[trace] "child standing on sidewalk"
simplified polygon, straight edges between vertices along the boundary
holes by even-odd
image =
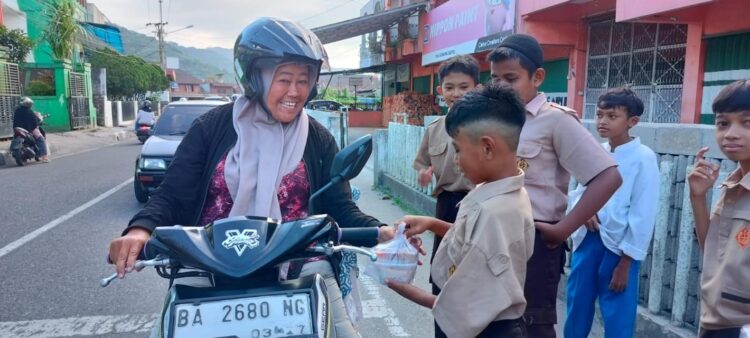
[[[532,36],[521,34],[507,36],[500,46],[488,55],[493,82],[506,83],[513,87],[526,105],[526,122],[521,133],[518,151],[518,166],[526,172],[524,185],[530,196],[537,233],[533,255],[528,263],[528,276],[525,287],[525,295],[528,305],[524,317],[530,337],[539,338],[555,337],[557,289],[565,258],[562,243],[578,228],[596,214],[618,188],[622,181],[614,162],[595,139],[580,123],[576,114],[572,109],[547,102],[546,96],[538,91],[545,78],[542,47]],[[566,216],[568,187],[571,174],[587,187],[579,204]]]
[[[742,326],[750,323],[750,241],[750,80],[739,80],[725,87],[714,100],[712,108],[715,114],[716,140],[721,150],[729,160],[738,162],[739,166],[726,180],[722,185],[722,191],[712,212],[709,217],[707,201],[707,191],[713,187],[719,174],[719,166],[705,160],[704,155],[709,150],[706,146],[697,153],[695,167],[688,176],[691,204],[694,212],[695,228],[699,244],[702,249],[703,268],[701,278],[701,310],[699,338],[738,338]]]
[[[596,125],[599,135],[609,141],[601,144],[616,162],[624,182],[602,209],[588,222],[585,228],[579,228],[573,235],[573,252],[570,276],[567,281],[567,317],[564,330],[565,338],[586,338],[590,333],[595,311],[595,302],[598,298],[607,337],[631,338],[634,334],[638,297],[638,275],[640,263],[646,256],[653,232],[659,198],[659,185],[660,179],[656,154],[649,148],[641,143],[639,138],[630,136],[629,132],[639,121],[644,109],[642,101],[629,89],[620,88],[610,90],[599,97],[596,115]],[[578,195],[586,188],[580,185],[571,195]]]
[[[428,217],[408,216],[402,221],[408,225],[407,236],[413,236],[428,230],[444,236],[431,266],[431,276],[441,291],[437,297],[411,284],[388,282],[388,286],[406,298],[431,309],[436,321],[447,337],[456,338],[481,337],[526,337],[522,317],[526,304],[523,293],[527,260],[532,254],[534,230],[529,198],[523,186],[524,173],[516,167],[515,154],[525,117],[523,105],[510,87],[494,84],[467,94],[453,106],[446,119],[447,133],[452,137],[456,152],[456,161],[468,179],[477,186],[460,203],[457,219],[454,224]]]
[[[445,129],[445,116],[438,118],[427,127],[420,146],[413,164],[414,169],[419,170],[419,184],[425,186],[430,183],[434,174],[436,182],[432,195],[437,198],[435,217],[451,224],[455,221],[458,209],[457,205],[474,186],[463,174],[453,160],[455,151],[451,143],[451,139]],[[439,85],[435,90],[443,96],[450,110],[456,101],[475,88],[479,81],[479,64],[472,56],[456,56],[442,63],[438,69]],[[441,240],[441,236],[435,235],[431,259],[435,256]],[[446,337],[435,322],[435,338]],[[433,295],[437,295],[440,291],[431,280]]]

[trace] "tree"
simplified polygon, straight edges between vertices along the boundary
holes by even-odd
[[[18,29],[9,30],[4,26],[0,26],[0,46],[4,46],[8,48],[8,59],[14,63],[22,63],[33,48],[34,44],[25,34],[22,30]]]
[[[43,33],[43,39],[50,45],[53,54],[58,60],[71,59],[76,48],[80,46],[82,39],[87,36],[87,32],[78,22],[76,16],[77,6],[73,0],[52,0],[44,6],[43,15],[47,20],[48,24]]]
[[[122,56],[111,50],[107,49],[101,49],[92,53],[89,59],[93,68],[103,68],[107,69],[107,91],[110,98],[123,100],[130,99],[134,99],[141,100],[145,99],[148,92],[153,92],[162,91],[168,88],[168,81],[161,67],[157,65],[149,63],[136,56]]]

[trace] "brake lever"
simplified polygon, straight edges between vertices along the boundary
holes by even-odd
[[[146,267],[167,266],[172,265],[172,260],[169,258],[156,257],[156,258],[150,260],[146,260],[136,261],[134,265],[134,269],[138,270],[142,269]],[[112,281],[116,280],[119,274],[115,273],[110,276],[102,279],[101,279],[99,283],[101,287],[106,287],[110,285]]]

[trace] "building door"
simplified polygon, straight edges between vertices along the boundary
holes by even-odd
[[[681,105],[687,35],[687,25],[674,24],[615,23],[614,20],[592,22],[589,27],[588,52],[584,109],[584,118],[592,119],[595,115],[597,98],[608,89],[627,85],[643,100],[645,108],[641,121],[660,123],[679,123]]]
[[[19,72],[19,68],[17,64],[0,61],[0,138],[7,138],[13,136],[13,116],[17,105],[20,100],[21,88]]]
[[[69,84],[70,88],[69,108],[70,116],[70,126],[71,130],[90,128],[91,123],[89,109],[89,105],[85,82],[85,77],[84,73],[71,72]]]

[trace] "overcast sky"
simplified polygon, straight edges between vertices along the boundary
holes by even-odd
[[[191,25],[195,27],[167,35],[166,40],[175,42],[181,45],[201,48],[210,47],[220,47],[231,48],[241,29],[257,17],[270,16],[289,19],[300,22],[309,29],[359,16],[360,9],[368,0],[163,0],[163,14],[167,32],[173,31]],[[153,27],[146,27],[147,22],[159,22],[159,0],[91,0],[113,23],[144,34],[152,34]],[[359,68],[359,37],[346,40],[325,45],[333,68]]]

